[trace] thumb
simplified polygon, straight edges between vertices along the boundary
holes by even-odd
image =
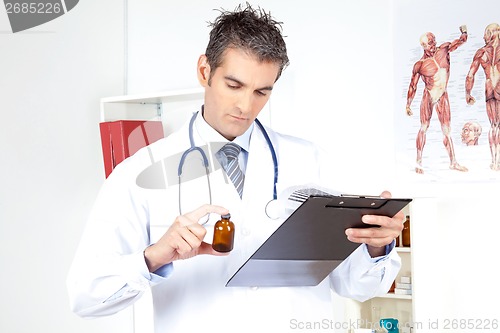
[[[385,198],[392,198],[392,194],[388,191],[383,191],[380,195],[380,197]]]

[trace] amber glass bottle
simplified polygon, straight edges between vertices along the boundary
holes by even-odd
[[[404,227],[402,231],[402,245],[405,247],[409,247],[411,246],[410,235],[410,217],[408,214],[404,223]]]
[[[388,292],[389,293],[394,293],[395,291],[396,284],[396,280],[394,280]]]
[[[215,223],[214,230],[214,235],[213,239],[212,246],[215,251],[222,252],[228,252],[232,250],[234,245],[234,240],[235,230],[234,223],[230,220],[231,214],[225,214],[227,215],[222,215],[220,220]]]

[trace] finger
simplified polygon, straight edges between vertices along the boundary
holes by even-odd
[[[356,243],[363,243],[378,247],[383,246],[389,244],[393,241],[395,237],[392,232],[387,233],[387,230],[384,231],[377,228],[365,228],[363,229],[350,229],[346,230],[346,234],[349,241]]]
[[[379,247],[390,243],[393,241],[394,237],[384,234],[378,235],[375,233],[372,234],[368,233],[361,233],[352,231],[350,232],[346,230],[347,239],[352,242],[357,243],[363,243]]]
[[[374,232],[372,231],[380,228],[378,228],[372,227],[374,228],[366,227],[368,228],[349,228],[345,230],[346,235],[347,235],[351,237],[366,237],[368,231],[371,234]],[[381,227],[385,225],[384,223],[380,221],[382,217],[383,216],[373,215],[364,215],[361,219],[364,224],[370,225],[377,226]],[[363,232],[364,234],[366,236],[363,236]]]
[[[206,243],[207,242],[202,242],[199,248],[199,254],[205,254],[219,256],[225,256],[229,255],[229,252],[220,252],[216,251],[212,248],[212,244]]]
[[[188,226],[182,227],[179,231],[179,235],[189,244],[194,248],[199,247],[206,233],[206,229],[201,226],[202,225],[197,224],[193,224]]]
[[[372,225],[377,225],[381,228],[374,228],[374,229],[391,232],[391,234],[395,234],[394,238],[402,231],[403,227],[404,219],[404,215],[402,212],[398,212],[393,218],[382,216],[370,215],[366,215],[362,217],[362,221],[367,224]]]
[[[185,227],[181,228],[183,229],[179,229],[175,244],[175,248],[178,253],[183,256],[193,251],[198,249],[202,242],[202,240],[197,237]]]
[[[377,215],[366,215],[362,216],[362,221],[363,223],[371,225],[388,226],[391,224],[391,218],[389,217]]]
[[[207,232],[207,230],[201,225],[197,223],[193,223],[184,227],[191,232],[191,233],[195,235],[198,239],[203,240]]]
[[[182,225],[188,225],[194,223],[198,223],[200,219],[210,213],[214,213],[222,215],[229,213],[227,209],[221,206],[206,204],[190,212],[183,215],[186,218],[182,218],[181,219],[182,215],[179,220]]]
[[[400,225],[404,224],[405,220],[405,214],[401,209],[392,219],[392,221],[397,225],[402,224]]]
[[[379,228],[350,228],[352,229],[347,229],[345,233],[348,237],[357,238],[376,238],[385,237],[386,235],[385,233],[380,231]]]
[[[371,215],[366,215],[361,218],[363,222],[370,225],[378,226],[380,227],[354,228],[350,228],[346,230],[346,235],[357,238],[384,238],[388,237],[393,239],[393,238],[397,237],[403,228],[403,224],[399,218],[390,218],[385,216]]]
[[[392,198],[392,194],[388,191],[383,191],[380,195],[380,197],[385,198]]]

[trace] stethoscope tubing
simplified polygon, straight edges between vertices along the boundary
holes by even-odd
[[[204,151],[199,147],[195,145],[193,133],[194,122],[199,112],[195,112],[190,120],[189,127],[189,132],[190,148],[184,151],[179,162],[178,168],[179,186],[179,213],[182,214],[181,205],[181,181],[182,171],[185,161],[186,157],[191,153],[197,151],[202,157],[204,166],[206,169],[209,190],[210,204],[212,203],[211,192],[211,188],[208,169],[209,164],[208,159]],[[274,147],[270,138],[267,132],[261,122],[257,119],[255,119],[255,122],[261,131],[265,139],[270,151],[273,162],[274,171],[273,190],[273,200],[269,201],[277,201],[277,189],[278,177],[279,173],[277,156]],[[267,208],[266,213],[267,215]]]

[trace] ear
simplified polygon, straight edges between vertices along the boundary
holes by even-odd
[[[203,87],[207,87],[208,86],[208,82],[210,75],[210,66],[207,59],[206,55],[202,54],[198,59],[197,72],[198,79],[200,83]]]

